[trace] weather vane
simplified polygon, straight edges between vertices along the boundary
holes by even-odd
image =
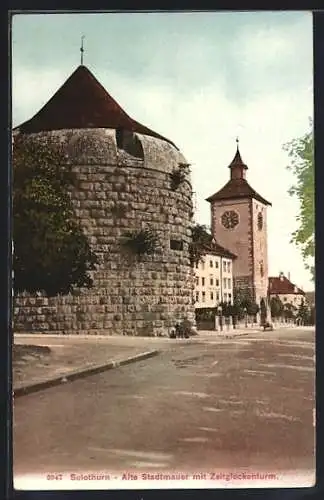
[[[81,46],[80,50],[81,54],[81,65],[83,65],[83,54],[84,52],[83,41],[85,37],[83,34],[81,37]]]

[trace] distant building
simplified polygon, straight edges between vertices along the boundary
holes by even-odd
[[[297,307],[301,304],[303,300],[306,302],[306,295],[304,291],[298,287],[293,283],[281,272],[278,277],[269,277],[269,298],[278,296],[283,304],[291,304],[296,307]]]
[[[211,245],[205,248],[205,252],[201,260],[195,266],[195,308],[205,308],[214,307],[222,302],[233,303],[233,262],[237,256],[214,241]]]

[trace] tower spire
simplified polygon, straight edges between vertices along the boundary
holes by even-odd
[[[80,49],[81,57],[81,65],[83,65],[83,61],[84,47],[83,41],[85,37],[83,34],[81,37],[81,45]]]
[[[237,149],[234,157],[229,167],[231,170],[231,179],[245,179],[246,175],[246,171],[248,167],[243,163],[240,153],[239,148],[239,138],[237,135],[236,139]]]

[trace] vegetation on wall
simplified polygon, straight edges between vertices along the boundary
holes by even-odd
[[[75,287],[92,287],[92,280],[89,272],[96,269],[97,257],[91,250],[88,240],[75,216],[69,192],[73,180],[67,158],[59,148],[18,134],[14,139],[12,156],[13,174],[13,231],[14,253],[13,260],[14,282],[14,292],[33,292],[41,291],[50,296],[69,293]]]
[[[174,191],[178,189],[180,185],[184,182],[188,173],[189,164],[181,163],[179,163],[177,168],[174,169],[170,174],[171,185],[171,189]]]
[[[292,234],[292,242],[296,244],[300,249],[305,263],[305,267],[310,270],[313,280],[315,272],[314,264],[315,246],[315,204],[314,159],[314,141],[312,127],[312,123],[310,120],[310,130],[301,137],[293,140],[284,145],[284,150],[287,151],[290,158],[290,164],[287,168],[295,175],[295,184],[290,188],[289,193],[292,196],[296,196],[299,202],[299,212],[297,218],[299,226]]]
[[[123,243],[122,243],[125,248],[134,254],[138,256],[151,255],[158,249],[159,245],[159,239],[155,232],[150,229],[142,229],[144,230],[133,231],[129,231],[125,233]]]

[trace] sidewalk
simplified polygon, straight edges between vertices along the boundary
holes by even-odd
[[[28,387],[35,386],[35,390],[40,384],[48,387],[64,381],[78,378],[87,374],[97,373],[134,361],[147,358],[157,354],[163,349],[171,348],[178,344],[193,343],[198,336],[188,340],[150,337],[106,336],[88,336],[15,334],[14,338],[13,355],[13,388],[15,395],[30,392]]]

